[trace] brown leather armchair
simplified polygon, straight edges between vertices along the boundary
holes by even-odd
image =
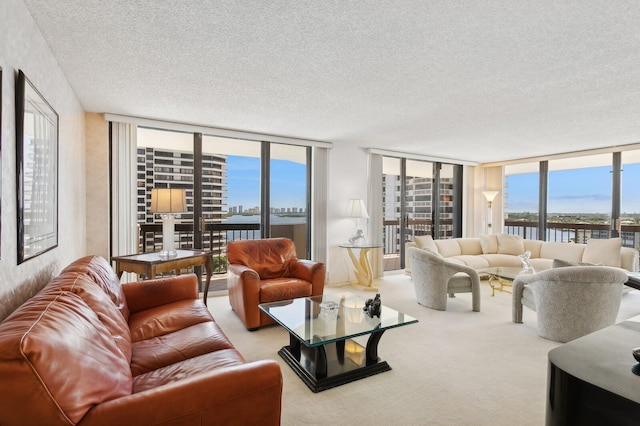
[[[263,312],[257,307],[261,303],[279,301],[303,297],[322,295],[325,281],[325,263],[297,259],[294,242],[286,238],[272,238],[257,240],[241,240],[230,242],[227,246],[229,300],[232,308],[250,331],[275,322]]]

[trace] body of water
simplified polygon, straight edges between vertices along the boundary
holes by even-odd
[[[283,216],[271,214],[270,217],[270,221],[272,225],[302,224],[306,223],[306,216]],[[251,230],[247,231],[227,231],[227,242],[233,241],[237,239],[259,239],[263,236],[260,230]],[[236,224],[255,224],[260,223],[260,215],[234,215],[227,218],[223,223]]]

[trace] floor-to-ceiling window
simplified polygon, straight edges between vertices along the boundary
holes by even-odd
[[[504,204],[505,222],[505,229],[507,233],[518,235],[528,239],[538,239],[539,199],[539,163],[536,162],[505,166]]]
[[[547,241],[555,241],[584,243],[591,238],[609,238],[611,226],[612,190],[612,153],[602,154],[566,159],[549,160],[549,169],[547,204]]]
[[[179,214],[176,220],[175,240],[177,248],[202,248],[214,251],[214,268],[222,272],[226,266],[226,243],[235,239],[252,239],[266,237],[284,236],[294,240],[300,258],[309,258],[311,237],[308,224],[310,215],[310,178],[311,147],[291,145],[262,141],[256,141],[145,127],[137,127],[137,219],[140,235],[138,245],[140,251],[158,251],[162,244],[160,218],[150,212],[151,191],[155,188],[181,188],[186,190],[188,211]]]
[[[632,151],[626,151],[621,153],[621,161],[622,167],[621,174],[620,197],[620,219],[616,226],[620,233],[624,246],[638,248],[640,247],[640,199],[638,187],[640,180],[640,150],[634,150]]]
[[[272,143],[269,150],[270,156],[269,174],[270,178],[269,200],[270,216],[270,237],[285,237],[294,241],[299,258],[309,258],[308,248],[309,230],[310,184],[309,171],[309,147],[305,147]]]
[[[385,271],[404,268],[404,244],[419,235],[431,235],[435,238],[449,238],[461,236],[461,166],[395,157],[383,156],[383,203],[384,223],[383,232]]]
[[[567,242],[571,241],[583,243],[592,238],[597,239],[620,236],[625,247],[638,247],[640,242],[640,207],[635,184],[640,178],[640,150],[625,151],[545,160],[541,162],[510,165],[505,166],[505,229],[508,233],[521,235],[525,238]],[[538,198],[537,209],[535,202]]]

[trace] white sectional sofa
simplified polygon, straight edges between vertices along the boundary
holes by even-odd
[[[474,238],[460,238],[435,240],[430,236],[416,236],[412,242],[407,242],[406,247],[428,248],[448,259],[471,267],[477,270],[496,266],[511,267],[522,267],[519,255],[527,251],[531,253],[530,264],[537,271],[551,269],[554,259],[572,262],[621,267],[631,272],[638,272],[638,251],[632,248],[622,247],[620,238],[602,239],[590,239],[587,244],[564,243],[522,239],[518,236],[506,234],[484,235]],[[405,272],[410,275],[411,268],[407,258],[405,258]]]

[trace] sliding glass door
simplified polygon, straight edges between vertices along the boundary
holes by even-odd
[[[404,269],[405,244],[417,236],[430,235],[436,238],[450,238],[461,235],[461,191],[462,183],[461,166],[394,157],[383,157],[383,201],[384,223],[383,233],[385,270]]]

